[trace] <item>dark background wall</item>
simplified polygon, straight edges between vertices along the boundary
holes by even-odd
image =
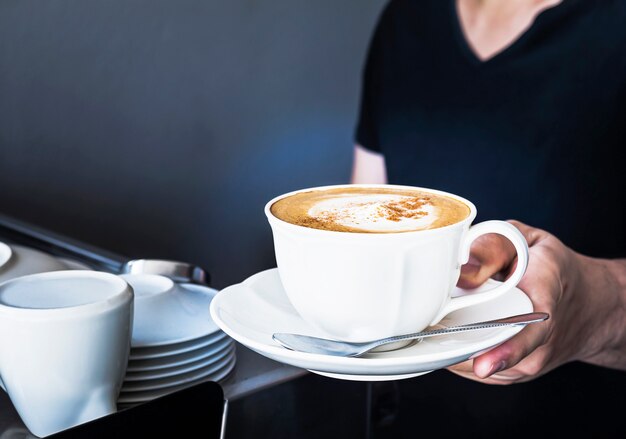
[[[199,264],[211,272],[214,287],[221,288],[274,265],[271,232],[263,214],[264,203],[278,194],[303,187],[348,182],[361,73],[367,44],[384,0],[176,0],[52,1],[0,0],[0,212],[133,258],[142,257],[176,259]]]

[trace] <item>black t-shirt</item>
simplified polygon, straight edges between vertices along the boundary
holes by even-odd
[[[463,36],[453,0],[393,0],[387,5],[374,32],[364,72],[360,114],[355,140],[364,147],[384,154],[390,183],[436,188],[469,198],[478,207],[478,221],[489,219],[516,219],[550,231],[575,250],[596,257],[626,257],[624,202],[624,161],[621,156],[626,144],[626,0],[568,0],[541,13],[530,28],[513,44],[486,62],[479,62]],[[569,363],[533,381],[511,386],[488,386],[441,371],[398,383],[400,408],[396,420],[378,428],[378,437],[409,437],[434,434],[438,437],[626,437],[623,415],[626,408],[626,373],[580,363]]]
[[[464,37],[453,0],[399,0],[390,2],[382,14],[372,40],[364,72],[360,116],[355,140],[364,147],[385,154],[389,183],[428,187],[449,191],[468,198],[478,207],[478,221],[488,219],[517,219],[553,233],[573,249],[588,255],[602,257],[626,257],[626,241],[624,207],[624,160],[619,158],[626,145],[626,2],[622,0],[568,0],[541,13],[527,31],[510,46],[485,62],[478,60]]]

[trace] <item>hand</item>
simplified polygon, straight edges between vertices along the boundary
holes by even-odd
[[[509,221],[522,232],[528,242],[530,254],[528,268],[518,287],[527,294],[532,302],[535,311],[548,313],[550,317],[548,321],[529,325],[509,340],[472,360],[452,366],[448,369],[467,378],[493,384],[508,384],[531,380],[567,362],[578,360],[605,366],[626,369],[626,321],[624,307],[624,281],[626,266],[623,261],[593,259],[576,253],[548,232],[528,226],[518,221]],[[463,266],[458,285],[463,288],[477,287],[491,277],[503,280],[513,271],[516,261],[515,250],[510,242],[499,235],[486,235],[473,242],[469,263]]]

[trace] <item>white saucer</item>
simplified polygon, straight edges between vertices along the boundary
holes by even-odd
[[[0,270],[4,264],[8,262],[12,255],[12,251],[10,247],[6,244],[2,242],[0,242]]]
[[[220,370],[226,365],[235,360],[235,352],[231,350],[230,352],[225,353],[221,359],[202,368],[192,371],[168,377],[138,381],[124,382],[120,391],[126,393],[140,392],[163,389],[184,384],[210,375]]]
[[[127,371],[124,381],[126,383],[164,378],[175,376],[207,367],[225,358],[233,353],[235,349],[234,343],[229,343],[219,350],[208,356],[192,362],[182,365],[150,371],[138,371],[140,372]]]
[[[66,270],[69,268],[61,261],[51,255],[35,249],[13,244],[8,246],[4,243],[2,248],[0,248],[0,259],[5,260],[0,265],[0,283],[13,278],[26,275],[52,271]],[[8,254],[5,247],[9,248]]]
[[[194,340],[215,333],[219,329],[206,312],[210,303],[217,291],[205,286],[189,284],[179,284],[164,276],[149,274],[124,274],[119,275],[132,286],[135,292],[134,315],[133,331],[131,344],[132,348],[155,347],[168,345]]]
[[[209,357],[214,355],[230,346],[234,346],[234,340],[229,337],[224,337],[217,342],[206,347],[183,353],[164,357],[134,360],[128,362],[127,373],[151,372],[181,366],[207,359]]]
[[[144,402],[160,397],[205,381],[210,381],[219,382],[227,377],[234,369],[236,362],[234,358],[233,358],[220,369],[208,375],[181,385],[156,390],[137,392],[132,392],[128,393],[122,391],[118,399],[118,404],[132,404]]]
[[[164,346],[144,348],[131,348],[129,360],[142,360],[167,357],[193,351],[196,351],[202,348],[214,349],[219,344],[217,343],[228,336],[222,331],[218,331],[213,334],[193,340]]]
[[[254,275],[242,283],[225,288],[218,293],[210,307],[211,316],[218,326],[231,337],[253,350],[271,359],[336,378],[363,381],[399,379],[407,378],[462,362],[503,342],[518,333],[522,327],[492,328],[457,334],[427,338],[420,342],[395,351],[370,353],[358,358],[351,358],[302,353],[288,350],[272,340],[273,332],[291,332],[324,337],[321,333],[302,320],[287,298],[279,278],[277,269],[270,269]],[[447,326],[488,320],[516,314],[532,312],[533,308],[529,298],[520,290],[516,288],[487,303],[456,311],[447,316],[440,324]],[[499,282],[491,280],[477,289],[490,288]],[[457,288],[453,295],[461,295],[469,293]]]

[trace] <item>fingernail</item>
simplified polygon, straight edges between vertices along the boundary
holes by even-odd
[[[492,364],[492,365],[486,377],[488,377],[503,370],[506,366],[506,362],[502,359],[500,362]]]

